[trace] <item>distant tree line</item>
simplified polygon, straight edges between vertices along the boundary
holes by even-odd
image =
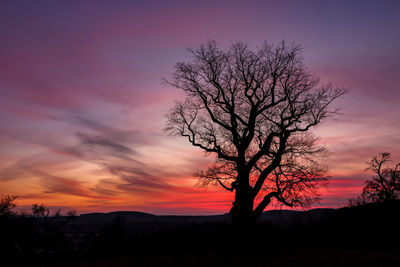
[[[76,211],[69,211],[62,216],[61,211],[57,211],[53,214],[50,214],[50,209],[43,204],[33,204],[30,212],[22,211],[17,213],[15,201],[18,197],[7,195],[0,197],[0,234],[1,238],[0,247],[0,255],[10,257],[26,257],[43,254],[51,254],[63,250],[69,246],[66,237],[66,228],[68,223],[76,217]]]

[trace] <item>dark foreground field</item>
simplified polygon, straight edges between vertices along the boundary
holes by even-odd
[[[364,250],[329,248],[277,248],[277,249],[249,251],[240,256],[236,255],[234,251],[221,253],[217,251],[202,251],[182,252],[178,251],[172,252],[158,252],[153,255],[149,254],[143,255],[107,258],[103,259],[79,260],[72,261],[66,260],[53,262],[50,266],[74,266],[78,267],[89,266],[399,266],[400,262],[400,256],[398,251],[386,251]]]
[[[400,204],[396,202],[378,204],[334,210],[330,209],[319,209],[302,212],[284,211],[276,211],[266,212],[254,230],[245,238],[239,238],[232,229],[227,215],[213,216],[155,216],[150,214],[126,212],[82,215],[67,223],[63,218],[58,218],[46,223],[27,217],[2,218],[1,224],[2,244],[1,250],[4,266],[177,266],[400,266]]]

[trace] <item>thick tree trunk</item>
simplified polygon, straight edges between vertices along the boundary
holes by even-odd
[[[243,174],[238,180],[238,184],[236,188],[235,195],[235,200],[231,209],[230,214],[233,226],[235,230],[245,233],[251,231],[255,224],[255,219],[253,215],[253,198],[251,194],[249,182],[248,174]]]
[[[254,227],[255,224],[255,220],[252,213],[248,212],[247,211],[242,209],[238,204],[237,206],[236,201],[233,204],[233,206],[230,211],[231,221],[232,219],[232,224],[235,230],[237,230],[241,232],[246,232],[250,230]]]

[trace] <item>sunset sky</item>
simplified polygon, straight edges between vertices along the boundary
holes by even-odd
[[[253,48],[265,41],[276,43],[283,40],[304,46],[305,61],[310,70],[320,76],[321,80],[348,89],[349,93],[334,105],[341,109],[341,114],[324,122],[313,132],[321,137],[320,142],[328,147],[330,153],[325,164],[329,166],[330,184],[322,193],[322,201],[312,207],[341,207],[352,197],[360,194],[365,181],[372,174],[365,171],[367,161],[380,152],[391,152],[393,160],[400,162],[400,1],[132,1],[0,1],[0,195],[10,194],[19,196],[17,204],[23,207],[35,203],[43,203],[54,208],[75,209],[80,213],[101,211],[134,210],[160,214],[215,214],[228,212],[234,195],[221,189],[199,187],[193,173],[208,166],[213,159],[191,145],[183,138],[167,136],[163,130],[166,123],[165,115],[182,93],[176,89],[162,85],[161,78],[170,78],[176,62],[191,60],[186,48],[194,48],[211,39],[216,40],[223,48],[238,40],[247,42]]]

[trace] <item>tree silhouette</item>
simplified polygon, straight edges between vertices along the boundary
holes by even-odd
[[[18,198],[15,196],[5,195],[7,196],[1,196],[0,199],[0,216],[5,216],[10,215],[14,213],[13,210],[16,206],[17,205],[13,202]]]
[[[39,218],[45,218],[49,217],[50,211],[48,207],[47,207],[43,204],[33,204],[31,208],[33,216]]]
[[[368,166],[367,170],[371,170],[376,174],[372,179],[367,181],[362,194],[364,199],[368,200],[370,202],[381,202],[390,200],[399,199],[400,195],[400,170],[399,172],[400,163],[396,164],[394,168],[385,168],[385,166],[390,160],[390,153],[380,153],[379,156],[374,156],[372,160],[368,163],[369,167]]]
[[[214,40],[191,51],[193,57],[192,61],[185,63],[177,63],[171,81],[164,80],[166,83],[184,91],[186,96],[184,101],[178,101],[167,116],[168,120],[166,131],[171,134],[186,137],[191,144],[217,156],[215,164],[207,170],[199,171],[198,175],[204,184],[218,184],[227,190],[235,192],[235,198],[230,213],[233,224],[243,229],[253,224],[267,206],[272,202],[292,207],[309,205],[318,199],[317,188],[326,181],[325,168],[318,163],[318,158],[325,155],[326,149],[317,145],[317,138],[308,132],[311,128],[320,124],[322,120],[337,111],[328,109],[330,103],[345,93],[342,89],[335,89],[330,85],[320,85],[318,77],[310,73],[305,67],[299,46],[289,46],[283,42],[276,46],[265,43],[255,51],[250,49],[245,43],[236,42],[227,50],[220,50]]]

